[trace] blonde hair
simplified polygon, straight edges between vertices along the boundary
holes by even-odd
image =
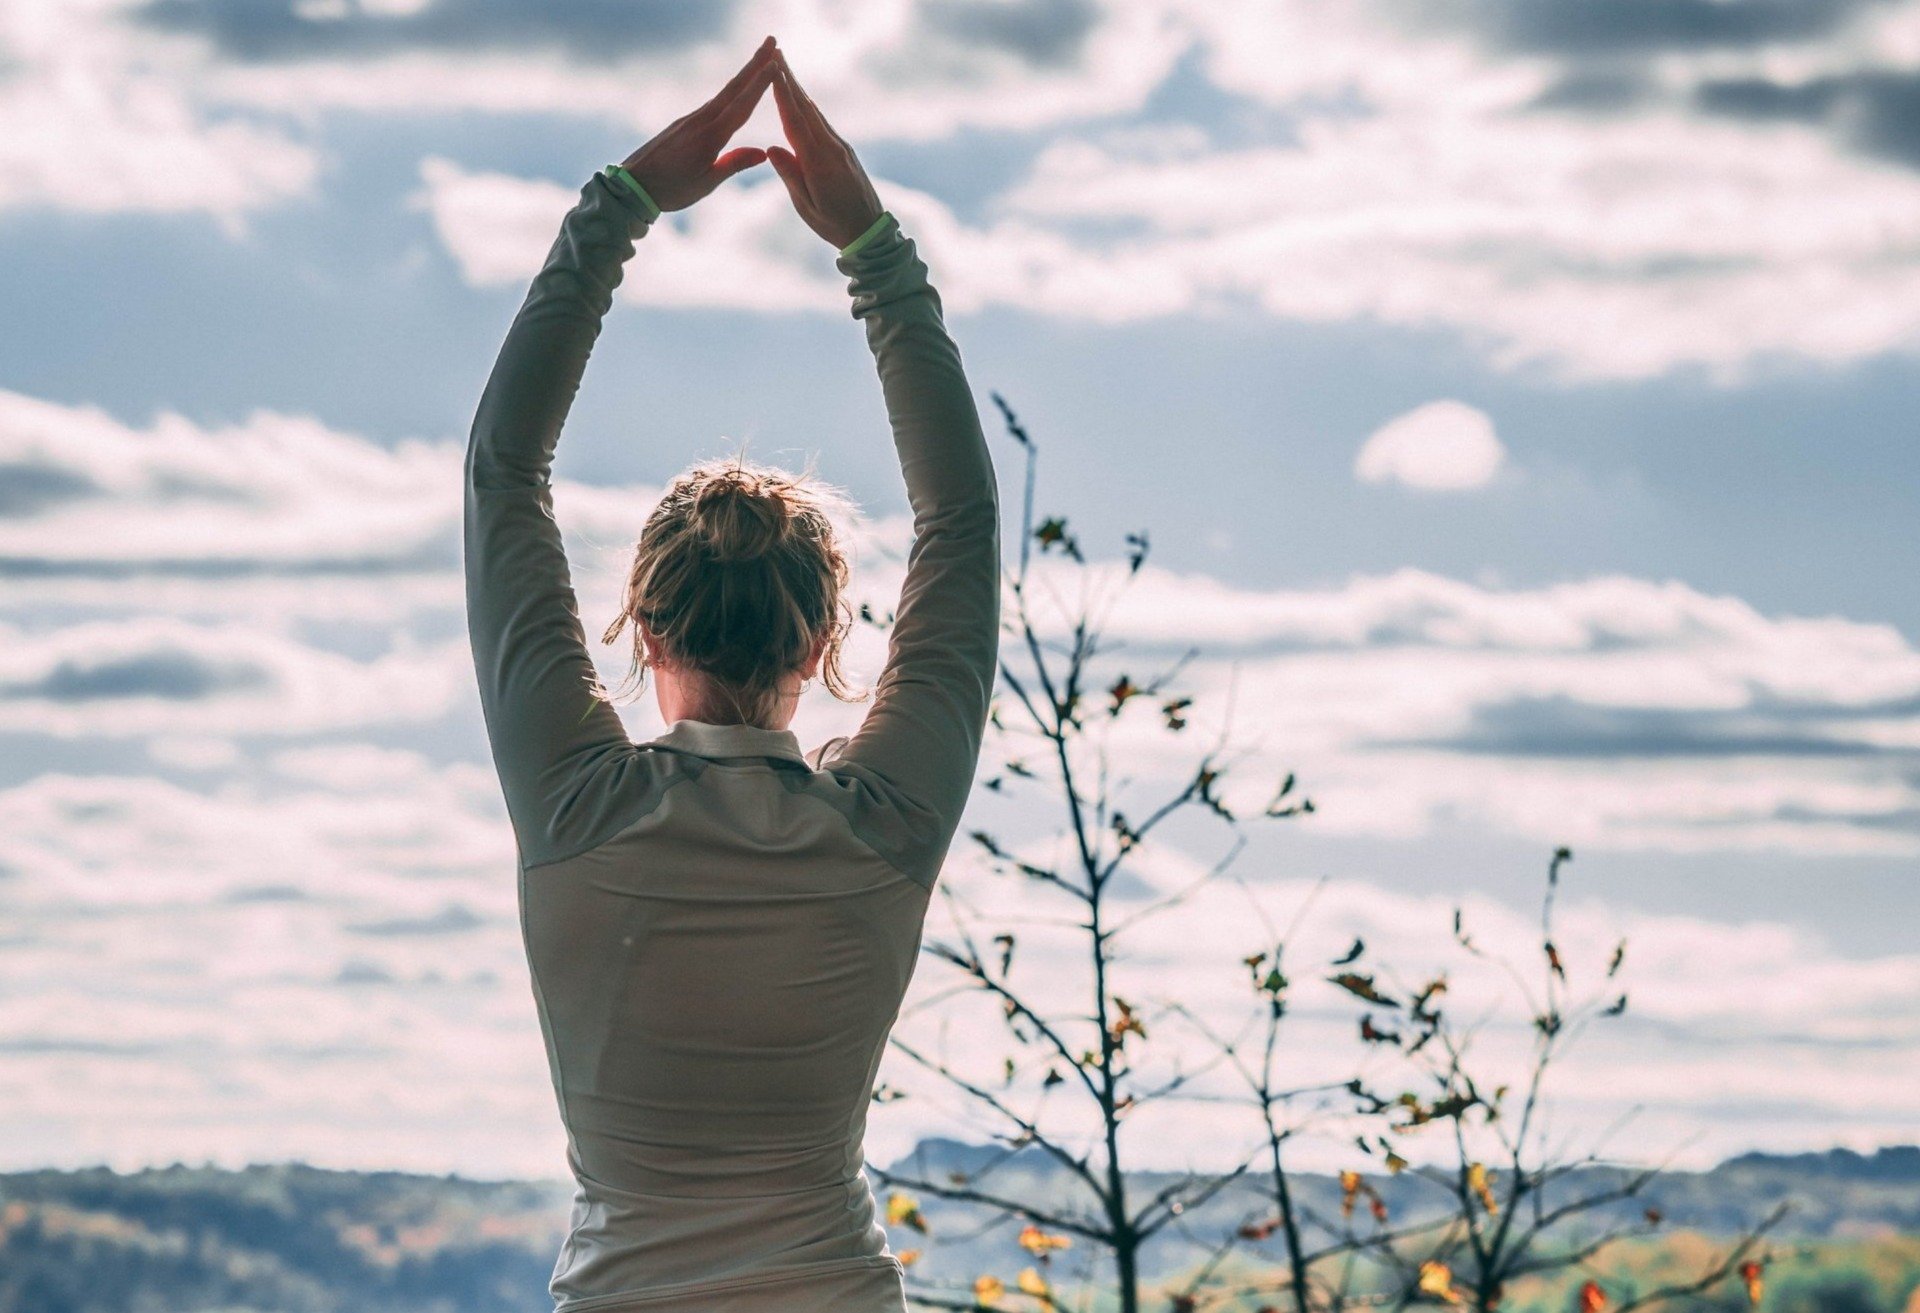
[[[670,664],[699,672],[741,724],[766,725],[780,702],[782,680],[804,665],[816,642],[824,644],[818,669],[824,686],[842,701],[857,701],[841,669],[841,647],[853,619],[845,595],[850,572],[829,513],[846,505],[840,493],[811,477],[733,459],[699,464],[674,479],[648,518],[635,546],[620,614],[606,630],[602,642],[612,645],[632,623],[632,659],[619,693],[638,693],[651,663],[639,628],[642,621]]]

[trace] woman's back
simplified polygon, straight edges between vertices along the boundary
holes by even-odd
[[[856,784],[807,765],[791,732],[683,722],[653,744],[639,745],[629,776],[635,822],[588,852],[526,871],[522,888],[526,944],[585,1215],[554,1288],[562,1296],[756,1273],[803,1264],[886,1262],[862,1165],[862,1141],[874,1074],[914,966],[929,893],[857,836],[863,821],[885,829],[888,820]]]

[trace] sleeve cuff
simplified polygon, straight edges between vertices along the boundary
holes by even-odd
[[[646,211],[646,221],[650,223],[657,219],[662,212],[661,208],[631,174],[627,169],[617,164],[608,164],[603,171],[606,176],[622,185],[641,201]]]
[[[894,218],[890,211],[883,210],[879,217],[860,235],[839,251],[840,258],[851,257],[872,242]]]

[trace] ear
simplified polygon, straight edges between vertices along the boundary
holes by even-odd
[[[800,673],[804,679],[810,680],[816,677],[828,643],[830,635],[823,633],[814,640],[800,669]]]
[[[657,670],[665,665],[663,646],[644,622],[636,619],[635,627],[640,636],[648,664]]]

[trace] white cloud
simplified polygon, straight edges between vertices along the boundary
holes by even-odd
[[[38,635],[0,627],[0,731],[107,740],[148,735],[210,734],[288,735],[388,723],[420,723],[443,717],[468,684],[465,643],[441,643],[425,648],[404,639],[385,655],[362,661],[245,624],[205,626],[152,616],[71,624]]]
[[[310,189],[319,158],[284,122],[324,126],[323,110],[557,113],[653,131],[703,99],[763,32],[775,31],[851,140],[936,142],[972,129],[1053,134],[1032,172],[967,225],[939,198],[885,188],[927,247],[956,312],[996,305],[1099,321],[1252,312],[1300,322],[1364,322],[1460,334],[1502,368],[1536,365],[1574,377],[1644,377],[1691,366],[1727,378],[1774,359],[1836,364],[1920,345],[1920,175],[1859,154],[1842,126],[1704,116],[1689,98],[1708,78],[1834,76],[1903,70],[1911,19],[1879,10],[1819,31],[1722,49],[1674,47],[1647,56],[1647,98],[1606,115],[1539,108],[1541,94],[1589,67],[1582,51],[1503,49],[1494,18],[1471,9],[1421,18],[1399,4],[1362,0],[1335,10],[1308,0],[1158,0],[1020,9],[971,21],[902,0],[850,10],[823,0],[765,0],[669,49],[577,55],[591,35],[553,17],[544,42],[405,40],[403,21],[347,16],[382,28],[348,57],[321,42],[265,60],[222,51],[205,37],[162,30],[103,0],[83,10],[9,7],[0,38],[17,71],[0,90],[0,204],[205,212],[229,220]],[[805,233],[759,188],[744,186],[693,215],[684,239],[658,234],[651,304],[785,311],[816,306],[834,277]],[[440,236],[473,282],[515,282],[538,260],[566,191],[433,163],[425,192]],[[1186,56],[1188,72],[1234,98],[1195,123],[1138,120]],[[777,140],[774,112],[763,104],[742,140]]]
[[[664,218],[648,232],[622,286],[622,298],[632,304],[666,307],[720,307],[762,313],[808,312],[844,315],[847,280],[834,269],[832,252],[795,214],[783,186],[769,173],[730,184],[725,192],[695,209]],[[1155,264],[1149,251],[1089,251],[1035,224],[1010,219],[983,230],[960,222],[945,203],[927,193],[881,180],[878,185],[929,263],[946,310],[962,314],[999,304],[1111,322],[1176,311],[1190,302],[1190,290],[1175,274]],[[524,283],[537,271],[576,193],[554,183],[467,170],[435,157],[422,163],[423,188],[416,198],[467,281],[480,286]]]
[[[0,552],[16,575],[0,640],[0,730],[90,743],[124,763],[129,739],[143,739],[155,775],[41,775],[0,793],[0,913],[15,940],[0,958],[0,987],[14,1003],[0,1029],[17,1080],[0,1098],[37,1160],[55,1142],[80,1159],[307,1157],[320,1161],[546,1173],[561,1161],[514,919],[511,845],[488,767],[431,760],[421,718],[457,715],[471,678],[457,626],[458,444],[426,441],[387,448],[301,417],[264,414],[215,430],[171,416],[134,428],[100,412],[0,394]],[[1421,843],[1442,828],[1602,849],[1911,854],[1920,804],[1910,765],[1920,746],[1920,651],[1889,625],[1775,615],[1676,583],[1609,578],[1500,589],[1408,570],[1319,588],[1244,589],[1147,565],[1111,609],[1111,634],[1134,673],[1194,643],[1204,651],[1180,682],[1198,696],[1193,729],[1169,751],[1151,706],[1137,705],[1107,729],[1107,747],[1150,786],[1215,727],[1231,683],[1240,730],[1223,787],[1235,805],[1264,803],[1279,770],[1298,768],[1321,836]],[[1568,960],[1589,963],[1622,932],[1637,942],[1630,1027],[1570,1071],[1569,1125],[1600,1125],[1649,1080],[1670,1092],[1646,1123],[1663,1147],[1706,1125],[1697,1156],[1751,1146],[1751,1129],[1724,1109],[1794,1107],[1765,1131],[1777,1148],[1825,1143],[1839,1117],[1869,1139],[1910,1118],[1914,1073],[1886,1058],[1889,1043],[1920,1030],[1920,968],[1903,955],[1851,960],[1793,927],[1603,911],[1575,900],[1566,907]],[[1224,890],[1193,901],[1128,947],[1121,986],[1148,996],[1174,978],[1190,1003],[1232,1002],[1257,921]],[[1328,956],[1357,932],[1407,972],[1427,969],[1449,905],[1354,877],[1322,893],[1298,951]],[[650,490],[562,485],[584,612],[612,607],[623,540],[650,505]],[[1352,1019],[1324,989],[1306,984],[1292,1051],[1302,1069],[1352,1067]],[[862,595],[897,589],[902,523],[857,524]],[[1067,961],[1038,923],[1022,931],[1024,969],[1056,996],[1068,989]],[[1167,890],[1204,867],[1209,851],[1186,836],[1133,874]],[[1530,942],[1526,915],[1471,895],[1466,909],[1483,941]],[[879,1155],[940,1124],[931,1099],[875,1119]],[[997,915],[1040,914],[1030,888],[974,878],[968,896]],[[862,710],[811,700],[797,725],[808,744],[848,728]],[[1220,1148],[1191,1118],[1152,1132],[1167,1157]],[[1505,1013],[1485,1034],[1490,1057],[1518,1061],[1526,1026]],[[1045,557],[1033,593],[1071,595],[1078,577]],[[1307,894],[1258,870],[1280,916]],[[856,661],[872,672],[882,640],[862,626]],[[1108,590],[1125,567],[1101,562],[1087,582]],[[112,1113],[136,1096],[148,1112],[134,1127]],[[1034,805],[1013,791],[1014,822],[1032,824]],[[450,1071],[479,1096],[440,1096]],[[1465,1000],[1500,986],[1459,977]]]
[[[1920,297],[1898,293],[1920,282],[1920,174],[1846,155],[1812,127],[1708,124],[1678,116],[1601,124],[1511,114],[1480,119],[1310,118],[1297,145],[1209,149],[1185,133],[1124,133],[1052,143],[984,225],[962,222],[940,198],[880,180],[881,191],[928,256],[936,284],[956,314],[1002,305],[1037,314],[1115,322],[1182,314],[1259,313],[1304,322],[1361,321],[1462,333],[1504,368],[1538,365],[1575,377],[1644,377],[1691,365],[1728,378],[1769,357],[1838,363],[1920,344]],[[782,312],[837,304],[827,253],[786,210],[777,184],[746,181],[652,233],[626,295],[641,303]],[[536,268],[573,193],[554,184],[469,172],[430,160],[422,200],[467,279],[480,284],[523,282]],[[1135,220],[1142,230],[1119,238],[1068,234],[1065,222]]]
[[[1177,684],[1195,699],[1191,750],[1227,727],[1246,754],[1225,791],[1240,808],[1262,807],[1280,773],[1297,769],[1321,808],[1312,823],[1321,833],[1415,838],[1458,825],[1552,843],[1641,850],[1909,854],[1920,850],[1920,793],[1912,769],[1920,750],[1920,652],[1894,627],[1839,619],[1765,615],[1736,598],[1710,596],[1679,584],[1606,577],[1539,588],[1495,589],[1408,570],[1317,589],[1244,590],[1147,566],[1123,592],[1119,564],[1097,566],[1085,586],[1105,598],[1109,640],[1118,652],[1092,680],[1102,688],[1124,670],[1139,682],[1189,648],[1199,652]],[[1185,771],[1149,706],[1136,704],[1114,724],[1107,749],[1132,760],[1160,762],[1159,777]],[[1071,605],[1081,596],[1077,574],[1049,562],[1031,595]]]
[[[321,108],[384,112],[476,110],[481,112],[559,114],[619,125],[639,134],[653,132],[711,97],[766,34],[776,34],[809,91],[850,139],[924,141],[944,138],[961,129],[1021,130],[1136,109],[1163,79],[1191,39],[1183,19],[1163,5],[1088,4],[1088,28],[1063,60],[1023,58],[1016,35],[943,31],[914,0],[870,0],[856,10],[830,0],[767,0],[740,6],[729,29],[692,44],[627,54],[600,47],[593,58],[572,57],[549,45],[527,42],[520,48],[438,49],[398,42],[354,59],[319,53],[310,58],[253,62],[222,55],[198,38],[175,38],[173,57],[224,102],[301,114]],[[747,140],[776,140],[780,127],[770,105],[763,105],[746,128]],[[547,32],[558,39],[570,32],[566,14],[554,14]]]
[[[1913,1115],[1914,1039],[1920,1039],[1920,959],[1909,953],[1850,959],[1801,929],[1761,920],[1625,912],[1581,896],[1578,862],[1563,889],[1555,933],[1575,1000],[1631,997],[1626,1017],[1587,1030],[1549,1085],[1556,1139],[1577,1151],[1592,1145],[1629,1106],[1642,1105],[1632,1155],[1703,1165],[1753,1147],[1758,1133],[1769,1147],[1891,1142]],[[1362,1071],[1388,1090],[1420,1084],[1392,1054],[1356,1042],[1357,1005],[1324,977],[1356,936],[1367,944],[1360,968],[1401,997],[1438,973],[1449,980],[1443,1004],[1455,1018],[1476,1020],[1471,1061],[1485,1086],[1520,1085],[1532,1048],[1531,1017],[1514,979],[1538,983],[1543,963],[1537,910],[1458,890],[1426,896],[1347,875],[1323,883],[1269,879],[1260,863],[1240,866],[1251,888],[1217,881],[1119,937],[1109,989],[1143,1007],[1151,1040],[1135,1059],[1148,1087],[1183,1067],[1195,1074],[1194,1093],[1219,1095],[1235,1088],[1230,1075],[1202,1070],[1207,1043],[1164,1006],[1177,1003],[1230,1035],[1254,1005],[1241,959],[1287,935],[1283,968],[1292,981],[1281,1052],[1290,1085],[1345,1080]],[[947,875],[961,882],[975,943],[1002,929],[1016,934],[1014,984],[1026,997],[1046,1000],[1073,1044],[1092,987],[1076,944],[1074,908],[1028,880],[983,874],[968,851]],[[917,976],[898,1033],[969,1073],[997,1073],[1006,1055],[1034,1056],[1008,1041],[993,1000],[929,1005],[955,984],[954,974],[929,961]],[[1128,1119],[1134,1148],[1162,1166],[1217,1161],[1260,1140],[1248,1114],[1228,1102],[1208,1102],[1204,1119],[1179,1102],[1144,1108]],[[882,1076],[913,1096],[875,1115],[876,1133],[889,1149],[903,1150],[955,1101],[905,1061],[890,1057]],[[1315,1166],[1350,1166],[1340,1119],[1328,1119],[1297,1147]],[[1137,864],[1161,893],[1182,887],[1199,865],[1185,858]],[[1036,1101],[1055,1136],[1094,1130],[1059,1105]],[[1449,935],[1455,906],[1485,959],[1459,951]],[[929,922],[930,942],[951,937],[953,904],[941,901]],[[1604,968],[1621,938],[1629,942],[1625,972],[1609,981]],[[1402,1148],[1417,1158],[1449,1151],[1414,1136]]]
[[[1112,637],[1126,643],[1133,674],[1191,643],[1203,652],[1184,677],[1204,725],[1233,685],[1239,740],[1258,751],[1234,788],[1263,789],[1265,773],[1297,768],[1314,785],[1323,833],[1411,838],[1453,824],[1551,842],[1678,851],[1912,852],[1920,843],[1920,801],[1909,764],[1920,751],[1920,653],[1893,627],[1840,619],[1765,615],[1737,598],[1703,594],[1680,583],[1610,577],[1504,590],[1407,570],[1320,588],[1244,589],[1147,565],[1111,611]],[[16,625],[1,671],[0,728],[70,737],[160,736],[159,759],[189,770],[204,755],[181,740],[307,734],[331,726],[422,723],[451,715],[471,697],[457,573],[459,445],[416,441],[388,449],[300,417],[260,414],[233,428],[205,429],[171,415],[135,429],[101,413],[0,393],[0,464],[9,470],[0,556],[16,579],[0,618]],[[556,498],[575,553],[576,588],[587,616],[612,615],[627,542],[656,492],[562,483]],[[898,586],[900,522],[848,525],[859,563],[856,594],[886,600]],[[819,702],[804,711],[800,728],[818,738],[847,730],[860,709]],[[851,655],[859,672],[878,673],[881,639],[862,626]],[[1150,716],[1128,716],[1116,742],[1152,755]],[[1049,559],[1042,572],[1064,597],[1080,586]],[[1122,567],[1102,564],[1087,582],[1111,589]],[[622,654],[594,646],[605,673],[617,679]],[[655,716],[645,698],[632,712],[638,734]]]
[[[1367,320],[1411,328],[1442,327],[1465,333],[1502,366],[1541,364],[1573,376],[1643,377],[1688,364],[1730,375],[1769,355],[1838,362],[1920,343],[1920,312],[1898,290],[1920,281],[1920,174],[1849,156],[1810,127],[1710,124],[1672,114],[1593,123],[1549,115],[1412,114],[1309,120],[1297,144],[1166,156],[1132,146],[1062,140],[1049,148],[1006,201],[1014,212],[1044,218],[1132,216],[1152,226],[1156,256],[1185,277],[1203,306],[1249,301],[1273,316],[1311,322]]]
[[[1479,409],[1454,400],[1431,401],[1386,423],[1369,436],[1356,457],[1354,473],[1361,481],[1371,483],[1395,482],[1424,490],[1455,491],[1485,487],[1497,476],[1507,456],[1490,417]]]
[[[90,2],[55,5],[14,3],[0,8],[0,208],[47,207],[83,212],[206,213],[235,227],[244,214],[307,192],[317,175],[320,160],[313,148],[277,127],[208,108],[177,68],[151,62],[141,41],[105,20],[118,5]]]
[[[563,1163],[515,919],[511,848],[493,780],[482,767],[435,765],[414,753],[349,746],[288,750],[248,777],[192,790],[142,778],[47,776],[0,793],[0,909],[11,935],[0,978],[10,1003],[0,1027],[13,1079],[1,1093],[10,1124],[36,1128],[0,1149],[9,1166],[81,1161],[280,1160],[552,1176]],[[1826,1146],[1842,1123],[1856,1139],[1889,1138],[1918,1114],[1912,1039],[1920,1038],[1920,960],[1908,953],[1849,958],[1802,929],[1731,915],[1723,920],[1611,909],[1585,896],[1577,861],[1563,895],[1557,938],[1578,992],[1611,988],[1600,972],[1617,938],[1628,937],[1629,1016],[1585,1040],[1556,1087],[1563,1134],[1593,1134],[1651,1087],[1664,1091],[1642,1131],[1649,1156],[1682,1145],[1690,1162],[1753,1146],[1741,1108],[1768,1115],[1767,1141],[1778,1148]],[[1287,948],[1295,1009],[1284,1052],[1295,1075],[1391,1070],[1355,1041],[1353,1007],[1315,970],[1360,936],[1390,989],[1448,970],[1456,1015],[1483,1018],[1476,1051],[1497,1068],[1525,1061],[1526,1016],[1501,968],[1452,952],[1447,935],[1456,895],[1416,893],[1345,874],[1320,887],[1247,864],[1256,899],[1276,927],[1306,910]],[[1235,1017],[1248,1000],[1240,955],[1271,944],[1244,892],[1218,884],[1123,938],[1113,989],[1147,1006],[1162,1062],[1201,1052],[1194,1035],[1158,1010],[1177,981],[1179,1001],[1216,1019]],[[1019,932],[1019,985],[1070,1010],[1084,987],[1053,912],[1032,885],[984,874],[964,845],[947,875],[982,914]],[[1141,1121],[1138,1144],[1157,1161],[1218,1157],[1249,1127],[1215,1106],[1208,1116]],[[1476,942],[1531,972],[1539,965],[1534,911],[1466,892],[1457,897]],[[1000,1067],[999,1023],[939,1029],[911,1006],[900,1032],[983,1071]],[[874,1152],[884,1159],[942,1123],[938,1100],[914,1098],[875,1114]],[[1164,891],[1192,875],[1201,854],[1140,863],[1139,876]],[[915,976],[915,1004],[950,982],[929,962]],[[913,1088],[913,1074],[892,1057],[885,1079]],[[136,1097],[143,1112],[134,1124],[118,1114]],[[948,933],[940,903],[928,938]]]
[[[0,508],[0,559],[64,568],[177,564],[197,568],[289,567],[384,568],[450,564],[448,532],[458,516],[460,455],[450,442],[404,442],[388,450],[305,417],[258,412],[240,425],[209,429],[169,413],[143,428],[132,427],[93,407],[67,406],[0,390],[0,469],[5,469],[7,504]]]

